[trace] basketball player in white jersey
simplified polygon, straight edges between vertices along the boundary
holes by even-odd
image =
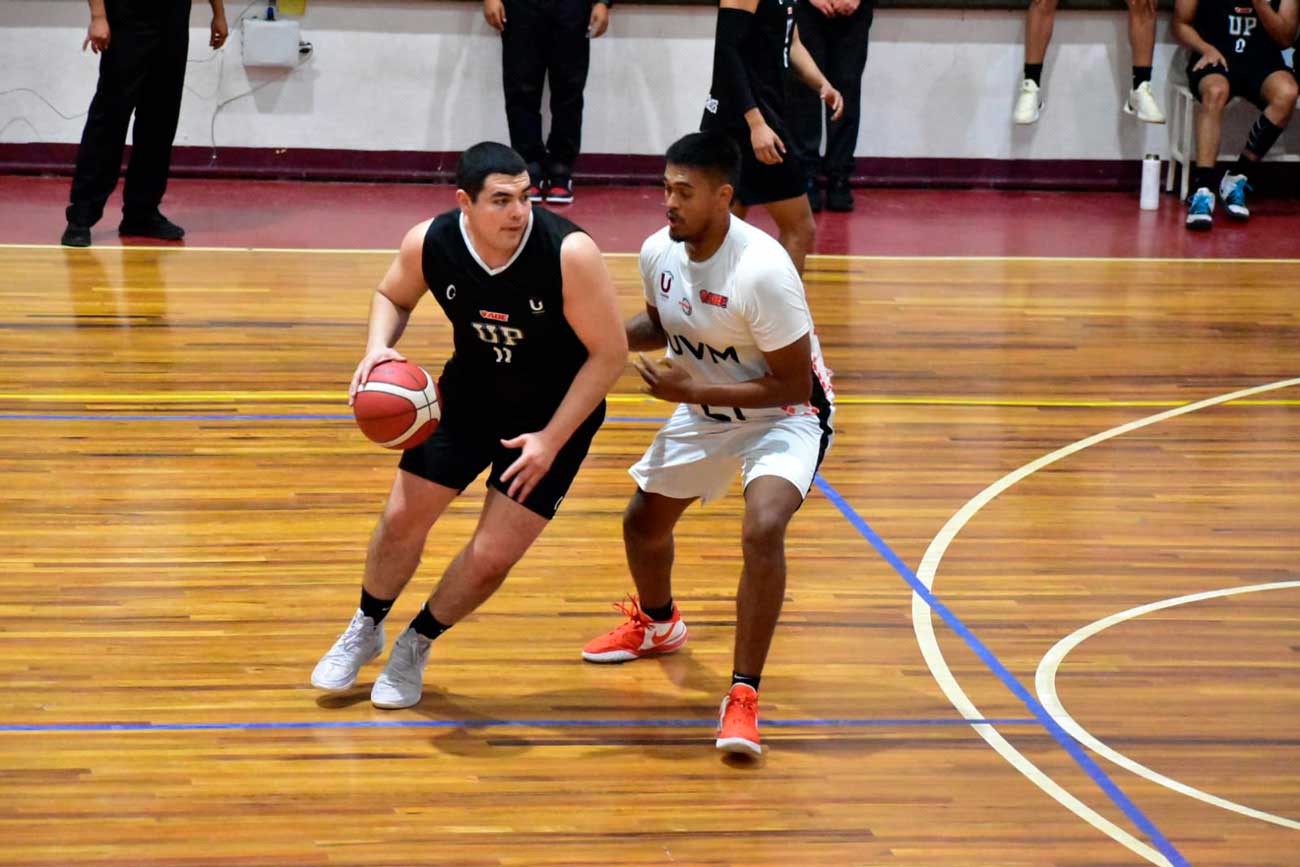
[[[626,323],[630,350],[668,349],[665,360],[636,362],[650,395],[680,404],[631,473],[639,486],[624,514],[624,545],[638,595],[619,607],[629,619],[613,631],[586,644],[582,655],[590,662],[620,662],[675,651],[684,645],[688,632],[670,592],[674,526],[687,507],[697,499],[705,504],[726,494],[738,468],[744,482],[743,563],[737,596],[737,623],[732,684],[722,704],[716,744],[721,751],[762,754],[757,725],[757,690],[784,596],[786,576],[784,542],[787,525],[807,494],[832,438],[833,394],[801,282],[790,257],[776,240],[729,213],[742,159],[737,145],[723,133],[688,134],[670,147],[664,177],[668,226],[646,240],[639,257],[647,310]]]

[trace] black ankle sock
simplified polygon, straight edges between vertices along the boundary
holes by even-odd
[[[384,600],[371,595],[362,587],[360,607],[363,614],[371,619],[377,624],[383,621],[393,606],[395,600]]]
[[[1208,167],[1194,166],[1191,175],[1191,181],[1190,185],[1193,191],[1202,187],[1209,189],[1214,193],[1216,185],[1214,181],[1215,167]]]
[[[751,686],[757,693],[762,675],[751,676],[738,673],[733,671],[732,680],[732,686],[739,684],[743,684]]]
[[[1152,70],[1152,66],[1135,66],[1132,67],[1132,73],[1133,89],[1136,89],[1140,84],[1151,81]]]
[[[452,627],[439,622],[431,613],[426,603],[420,610],[416,617],[411,622],[409,626],[419,634],[431,640],[438,638],[441,634]]]
[[[1230,173],[1237,175],[1249,175],[1257,164],[1257,161],[1248,158],[1242,153],[1229,170]]]
[[[1032,81],[1037,85],[1041,86],[1041,80],[1044,64],[1040,63],[1036,64],[1024,63],[1024,78]]]
[[[660,622],[665,622],[671,620],[673,611],[673,601],[671,597],[664,606],[652,608],[647,606],[642,608],[643,613],[653,621]]]

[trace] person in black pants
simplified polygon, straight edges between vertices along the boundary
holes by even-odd
[[[861,81],[868,56],[868,36],[873,17],[874,0],[811,0],[796,7],[796,18],[801,40],[819,67],[844,98],[844,111],[839,119],[828,119],[826,123],[826,154],[820,155],[825,107],[823,102],[800,82],[790,79],[788,98],[791,147],[805,171],[810,208],[815,212],[822,210],[823,200],[818,178],[823,174],[827,180],[826,208],[833,211],[853,211],[854,203],[849,183],[859,128]]]
[[[101,219],[106,202],[118,182],[128,126],[134,113],[133,147],[125,184],[123,215],[119,233],[177,241],[185,232],[159,213],[159,205],[165,193],[186,68],[191,0],[89,0],[91,19],[83,51],[88,47],[101,56],[98,82],[79,147],[62,242],[66,246],[87,247],[91,242],[91,227]],[[223,0],[209,0],[213,13],[210,44],[214,49],[222,47],[228,35]]]
[[[572,170],[580,150],[584,91],[589,67],[590,39],[601,37],[608,27],[610,0],[484,0],[484,15],[489,24],[502,34],[504,95],[511,147],[525,157],[532,182],[528,193],[533,201],[568,203],[573,201]],[[543,142],[541,108],[543,83],[550,75],[552,131]]]

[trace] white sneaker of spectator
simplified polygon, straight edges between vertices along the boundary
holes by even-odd
[[[1038,121],[1043,105],[1038,84],[1030,79],[1024,79],[1013,110],[1013,119],[1015,123],[1023,125],[1032,124]]]
[[[1123,107],[1124,112],[1130,115],[1134,114],[1143,122],[1155,124],[1164,124],[1167,120],[1152,92],[1149,80],[1141,83],[1131,91]]]

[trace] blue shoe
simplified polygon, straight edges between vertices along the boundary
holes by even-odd
[[[1250,213],[1245,201],[1245,193],[1254,189],[1248,184],[1246,175],[1240,174],[1225,173],[1220,184],[1219,193],[1229,217],[1235,220],[1244,221],[1249,219]]]
[[[1208,230],[1212,228],[1215,197],[1208,188],[1202,187],[1196,190],[1191,197],[1185,225],[1189,230]]]

